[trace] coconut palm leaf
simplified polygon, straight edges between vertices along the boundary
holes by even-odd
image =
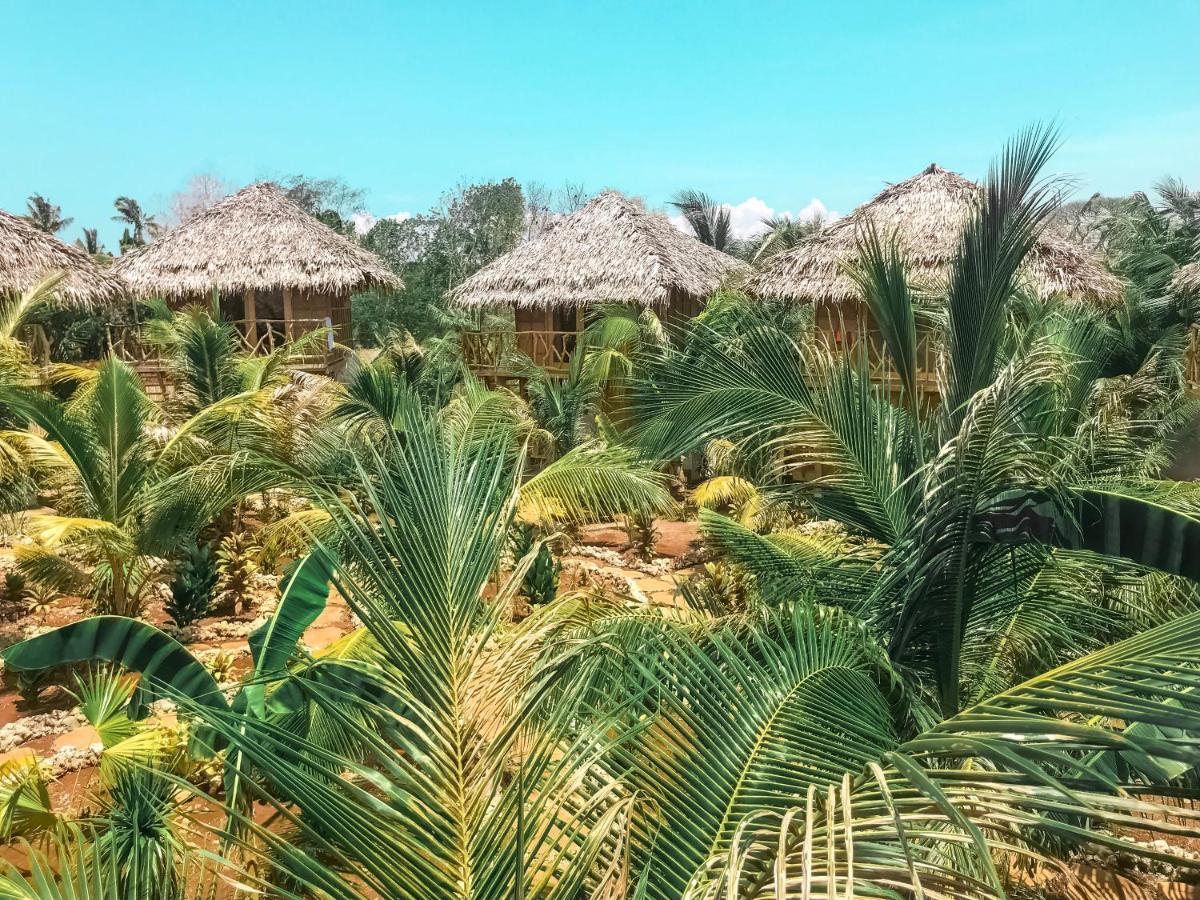
[[[717,203],[703,192],[691,189],[687,189],[679,192],[669,204],[674,207],[682,214],[695,235],[701,242],[718,250],[726,250],[732,237],[731,209],[726,205]]]
[[[588,442],[571,450],[533,475],[520,486],[517,514],[522,521],[542,524],[604,521],[623,514],[665,515],[675,507],[664,477],[634,448]]]
[[[1113,780],[1095,761],[1107,754],[1151,753],[1194,766],[1200,759],[1194,743],[1200,719],[1195,689],[1200,682],[1200,614],[1193,614],[1055,669],[970,708],[906,742],[863,770],[826,790],[811,790],[783,815],[764,814],[745,822],[730,850],[697,875],[688,897],[774,897],[785,888],[814,897],[845,896],[849,889],[866,896],[1003,897],[1005,887],[990,857],[999,848],[1038,859],[1037,836],[1051,835],[1072,844],[1101,844],[1156,856],[1111,833],[1079,824],[1082,819],[1116,828],[1136,827],[1180,836],[1200,833],[1200,816],[1186,812],[1169,825],[1166,807],[1124,794],[1127,785]],[[1134,732],[1128,723],[1174,726],[1184,738]]]
[[[1039,174],[1058,144],[1054,130],[1036,126],[1025,131],[1004,147],[999,161],[990,169],[984,185],[984,197],[977,214],[968,220],[950,270],[947,298],[946,362],[940,385],[943,436],[955,433],[966,413],[969,399],[995,379],[1008,306],[1020,268],[1057,201],[1048,187],[1036,185]]]
[[[905,262],[895,235],[891,235],[886,245],[871,222],[858,236],[856,262],[846,270],[856,283],[871,314],[872,322],[881,332],[894,369],[898,375],[910,415],[916,422],[921,419],[920,396],[917,385],[918,355],[915,304],[908,285]],[[922,430],[916,427],[918,463],[923,463]]]
[[[329,505],[342,560],[337,587],[374,636],[387,664],[403,674],[404,716],[390,715],[367,726],[343,715],[339,724],[357,742],[370,768],[325,751],[275,722],[195,708],[243,760],[304,812],[306,835],[327,845],[332,840],[366,887],[394,897],[574,897],[599,855],[612,853],[620,792],[594,761],[607,740],[597,729],[578,734],[565,710],[533,721],[523,712],[476,727],[472,675],[516,585],[510,580],[493,601],[482,595],[505,545],[516,502],[518,472],[513,468],[510,433],[502,430],[487,441],[448,440],[436,418],[424,415],[411,422],[403,441],[389,442],[360,460],[361,497]],[[305,680],[309,699],[337,716],[343,687]],[[514,787],[513,759],[519,763]]]
[[[769,613],[747,623],[715,627],[698,642],[670,630],[644,645],[621,648],[628,654],[626,694],[639,699],[628,711],[632,718],[653,717],[614,753],[612,763],[655,808],[657,814],[634,820],[632,853],[638,867],[648,870],[647,897],[678,897],[707,858],[725,853],[745,817],[766,810],[786,811],[810,787],[836,783],[846,769],[857,769],[897,743],[891,696],[897,686],[889,663],[859,623],[844,615],[796,604],[789,610]]]
[[[723,558],[740,566],[754,575],[757,589],[763,601],[769,605],[781,605],[803,597],[817,597],[822,604],[863,611],[878,579],[878,551],[849,546],[844,534],[808,534],[795,531],[779,531],[762,535],[733,520],[707,510],[701,510],[699,515],[702,535]]]

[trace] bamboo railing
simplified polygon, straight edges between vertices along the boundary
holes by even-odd
[[[900,380],[894,367],[884,339],[880,332],[861,329],[842,332],[833,332],[818,328],[815,338],[834,353],[864,354],[872,382],[893,386],[899,390]],[[916,357],[917,383],[923,393],[935,393],[938,362],[938,349],[932,333],[925,330],[919,330],[917,336]]]
[[[327,319],[257,319],[231,321],[242,351],[256,355],[266,355],[314,330],[330,327]],[[147,373],[165,370],[166,366],[155,346],[145,342],[141,324],[111,325],[107,325],[107,344],[109,352]],[[331,332],[329,337],[316,342],[296,358],[293,365],[303,370],[324,373],[342,357],[333,345]]]
[[[580,334],[574,331],[465,331],[460,334],[464,363],[481,376],[514,376],[513,365],[518,354],[529,358],[536,365],[550,372],[565,373]],[[836,353],[865,353],[872,381],[898,390],[900,383],[881,333],[872,330],[852,329],[842,331],[819,328],[815,338]],[[937,395],[938,346],[931,331],[920,330],[917,339],[917,361],[918,385],[923,395]],[[1185,365],[1186,380],[1191,391],[1200,393],[1200,325],[1191,329]]]
[[[579,333],[574,331],[463,331],[461,335],[461,345],[464,362],[476,373],[490,375],[505,374],[518,355],[526,356],[536,365],[549,371],[565,372],[571,355],[578,341]]]

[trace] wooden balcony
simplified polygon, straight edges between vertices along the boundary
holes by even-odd
[[[461,335],[461,345],[464,362],[476,374],[487,377],[513,375],[522,368],[523,358],[527,358],[539,367],[554,373],[565,373],[572,353],[578,341],[579,333],[575,331],[463,331]]]
[[[901,383],[881,333],[868,330],[855,330],[843,332],[834,332],[818,329],[815,337],[831,350],[840,353],[864,353],[872,382],[886,386],[899,393]],[[936,395],[938,356],[937,346],[933,335],[926,331],[917,334],[917,383],[919,392],[924,395]]]
[[[579,337],[578,331],[465,331],[460,334],[464,362],[478,375],[488,380],[518,377],[523,357],[551,373],[564,374]],[[899,392],[900,382],[880,333],[868,330],[835,331],[818,329],[815,338],[836,352],[865,352],[872,381]],[[938,347],[931,332],[918,333],[917,348],[918,385],[922,395],[937,398]],[[1200,393],[1200,325],[1191,329],[1185,365],[1186,382],[1193,392]]]

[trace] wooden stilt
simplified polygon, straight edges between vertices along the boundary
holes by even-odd
[[[251,349],[255,350],[257,346],[257,330],[255,294],[253,289],[246,290],[243,295],[244,305],[244,317],[246,321],[246,335],[247,341]]]

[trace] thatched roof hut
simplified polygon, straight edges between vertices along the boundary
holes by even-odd
[[[0,291],[24,291],[56,271],[66,274],[55,290],[62,303],[77,306],[99,306],[118,302],[125,294],[125,286],[112,272],[99,266],[83,250],[65,243],[35,227],[25,219],[0,210]]]
[[[337,297],[371,287],[400,288],[400,280],[375,255],[334,231],[290,201],[276,184],[264,183],[251,184],[147,246],[122,256],[113,267],[136,296],[178,300],[202,298],[214,289],[231,294],[289,290]]]
[[[755,296],[823,303],[840,303],[859,300],[859,289],[841,267],[841,262],[855,259],[859,226],[872,221],[881,235],[897,234],[899,245],[909,261],[911,274],[918,280],[933,280],[944,276],[957,250],[963,227],[981,195],[981,187],[960,175],[932,164],[916,176],[890,186],[851,213],[795,247],[770,259],[749,281],[749,289]],[[1115,302],[1121,290],[1120,281],[1078,247],[1058,237],[1044,233],[1025,265],[1025,276],[1041,297],[1059,294],[1103,304]]]
[[[1200,262],[1194,262],[1180,267],[1175,274],[1172,281],[1172,287],[1175,292],[1181,294],[1193,294],[1200,295]]]
[[[664,215],[648,212],[641,203],[613,191],[605,191],[579,210],[563,218],[549,232],[514,249],[464,281],[449,293],[450,302],[461,306],[506,305],[517,307],[577,307],[605,301],[630,301],[660,308],[704,301],[729,274],[747,271],[745,264],[678,231]]]

